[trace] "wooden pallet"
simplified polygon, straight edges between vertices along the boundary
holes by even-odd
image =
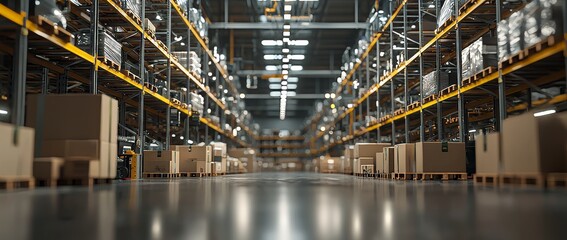
[[[184,173],[180,173],[180,177],[206,177],[207,175],[207,174],[200,172],[186,172]]]
[[[150,30],[145,30],[145,34],[146,32],[152,39],[157,40],[155,33],[156,32],[148,31]]]
[[[420,173],[414,174],[414,180],[444,180],[442,181],[451,180],[467,180],[467,174],[465,173],[460,173],[448,172],[446,173]]]
[[[407,107],[408,111],[412,110],[416,108],[419,108],[420,104],[420,103],[421,102],[418,101],[414,102]]]
[[[99,56],[98,59],[110,67],[118,71],[121,71],[121,65],[103,56]]]
[[[188,109],[188,104],[186,103],[181,103],[180,107],[184,109]]]
[[[411,172],[407,172],[405,173],[395,173],[391,174],[391,178],[397,180],[410,180],[414,179],[415,173]]]
[[[63,186],[87,186],[91,187],[95,185],[109,184],[112,183],[113,179],[109,178],[90,178],[86,177],[84,178],[71,178],[49,179],[37,179],[36,184],[39,186],[46,186],[50,187]]]
[[[546,185],[546,178],[544,174],[500,174],[499,176],[499,180],[498,180],[501,185],[516,186],[524,187],[533,186],[541,188],[544,188]]]
[[[114,3],[121,7],[122,7],[122,2],[119,0],[112,0]]]
[[[440,27],[435,30],[435,34],[438,34],[446,28],[453,22],[455,21],[455,17],[453,16],[452,16],[444,22]]]
[[[477,0],[470,0],[462,4],[460,8],[459,9],[459,15],[461,15],[468,9],[472,6],[476,4]]]
[[[554,45],[557,43],[561,42],[561,40],[556,38],[556,36],[550,36],[545,39],[529,47],[522,50],[517,53],[512,55],[506,60],[499,62],[499,68],[502,69],[507,67],[528,57],[534,54]]]
[[[495,186],[499,185],[499,178],[497,173],[491,174],[484,173],[480,174],[478,173],[473,176],[474,183],[475,185],[488,186]]]
[[[37,24],[39,28],[40,28],[46,33],[50,35],[53,35],[65,41],[65,42],[72,43],[75,36],[63,28],[59,26],[58,27],[55,23],[48,19],[43,16],[39,15],[40,16],[31,16],[29,19],[33,22]]]
[[[33,177],[0,177],[0,189],[12,190],[15,189],[33,189],[35,186],[35,181]]]
[[[154,92],[158,92],[158,88],[154,85],[150,83],[146,83],[148,82],[144,83],[144,86]]]
[[[388,115],[385,116],[380,118],[379,121],[380,122],[385,122],[391,118],[392,116],[388,114]]]
[[[442,96],[447,95],[457,90],[457,86],[456,84],[452,84],[452,85],[442,90],[441,89],[440,96]]]
[[[374,175],[377,177],[375,178],[384,179],[390,179],[392,178],[392,174],[388,173],[378,173]]]
[[[141,78],[133,73],[127,70],[122,70],[122,73],[127,76],[131,79],[139,83],[141,82]]]
[[[174,105],[180,106],[181,104],[181,103],[178,99],[174,98],[172,98],[171,101]]]
[[[394,112],[394,116],[397,116],[402,114],[406,111],[403,109],[399,109],[395,111]]]
[[[162,48],[167,52],[169,52],[168,48],[161,40],[157,40],[157,42],[158,46]]]
[[[356,173],[355,176],[359,177],[363,177],[374,178],[374,175],[376,174],[372,173]]]
[[[424,98],[423,98],[422,102],[423,100],[422,104],[425,104],[429,102],[433,101],[437,99],[437,95],[435,94],[433,94],[429,96]]]
[[[134,13],[131,9],[126,9],[126,11],[127,15],[131,17],[139,26],[142,26],[142,22],[141,18]]]
[[[492,66],[488,67],[470,77],[463,80],[462,82],[462,86],[466,86],[475,82],[481,79],[482,79],[496,71],[497,71],[497,68]]]
[[[567,173],[549,173],[551,174],[547,174],[547,179],[546,177],[547,183],[547,187],[550,188],[567,188]]]
[[[180,177],[180,173],[144,173],[142,174],[144,178],[176,178]]]

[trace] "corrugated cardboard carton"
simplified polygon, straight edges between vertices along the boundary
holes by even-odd
[[[10,124],[0,123],[0,176],[5,177],[32,177],[32,167],[34,152],[34,129],[26,127],[18,127],[16,132],[15,126]]]
[[[110,97],[105,95],[79,94],[66,94],[62,95],[52,94],[47,95],[28,95],[27,99],[26,114],[26,126],[32,127],[36,129],[36,137],[38,141],[49,140],[85,140],[98,139],[102,141],[113,143],[117,143],[118,121],[118,102]]]
[[[532,111],[518,116],[513,116],[505,119],[502,134],[503,173],[510,173],[517,174],[526,173],[530,174],[535,173],[567,172],[567,159],[565,147],[567,140],[567,112],[563,112],[539,117],[534,117]]]
[[[382,152],[383,148],[391,146],[392,145],[385,143],[356,143],[354,149],[354,158],[366,157],[375,158],[376,153],[378,152]]]
[[[177,173],[175,169],[176,169],[176,165],[173,161],[163,160],[154,160],[152,161],[144,161],[143,166],[144,164],[144,173]]]
[[[466,172],[466,163],[465,144],[458,142],[448,142],[444,143],[440,142],[419,142],[415,144],[416,154],[416,172],[421,173],[432,173],[455,172],[459,173],[462,172]]]
[[[383,165],[383,169],[384,173],[394,173],[394,147],[383,148],[383,158],[384,160]]]
[[[179,145],[171,146],[171,148],[176,150],[179,154],[179,162],[180,162],[179,166],[180,172],[197,172],[198,169],[196,165],[198,161],[209,162],[210,164],[212,156],[211,150],[212,150],[211,146],[197,146]]]
[[[380,152],[376,153],[376,159],[375,164],[376,168],[376,173],[383,173],[384,171],[384,154],[383,152]]]
[[[117,143],[111,143],[98,140],[46,140],[40,143],[41,150],[37,153],[39,157],[59,157],[64,159],[77,157],[96,160],[100,160],[99,171],[100,169],[99,178],[116,178],[117,158]]]
[[[100,163],[98,160],[94,160],[82,158],[69,158],[64,160],[64,162],[61,174],[62,178],[68,179],[81,178],[81,179],[88,178],[99,178],[100,167]]]
[[[494,174],[499,172],[500,158],[500,134],[497,132],[493,133],[483,134],[482,133],[476,136],[475,148],[476,154],[476,173],[492,173]]]
[[[394,161],[395,167],[397,161],[397,173],[411,173],[416,171],[415,147],[415,143],[405,143],[403,144],[397,144],[395,147],[395,151],[394,155],[395,159]]]
[[[359,158],[355,158],[355,166],[353,169],[355,174],[356,173],[362,173],[361,166],[364,165],[370,165],[374,166],[375,159],[373,158],[375,157],[363,157]]]
[[[169,169],[170,169],[169,173],[179,173],[179,167],[180,169],[179,162],[180,164],[179,157],[179,152],[174,150],[166,150],[164,151],[144,151],[144,172],[153,172],[149,169],[154,169],[161,170],[165,169],[165,163],[157,164],[153,165],[148,162],[160,161],[158,162],[165,161],[170,161]],[[146,170],[146,166],[150,167]],[[147,162],[150,165],[146,165]]]
[[[62,158],[52,157],[47,158],[38,158],[34,159],[33,166],[33,174],[34,178],[42,180],[51,179],[56,179],[60,178],[61,170],[63,166],[64,161]]]

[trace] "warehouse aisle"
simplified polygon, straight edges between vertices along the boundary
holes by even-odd
[[[66,187],[53,190],[41,188],[33,191],[23,191],[12,193],[0,192],[0,239],[235,239],[418,239],[559,239],[566,236],[564,227],[567,220],[567,191],[545,192],[538,190],[502,190],[475,188],[470,183],[458,182],[445,183],[435,182],[396,182],[380,180],[362,179],[344,175],[324,175],[309,173],[267,173],[238,175],[205,179],[155,180],[119,183],[92,189]]]

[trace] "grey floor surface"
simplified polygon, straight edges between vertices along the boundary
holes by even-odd
[[[23,239],[210,239],[267,239],[271,240],[350,239],[567,239],[567,190],[547,191],[532,189],[500,189],[476,187],[470,182],[433,182],[395,181],[359,178],[343,175],[326,175],[310,173],[261,173],[198,179],[125,181],[91,189],[80,187],[63,187],[56,189],[39,188],[34,190],[20,190],[13,192],[0,191],[0,240]]]

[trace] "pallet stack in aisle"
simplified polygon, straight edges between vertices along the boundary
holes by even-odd
[[[27,96],[26,121],[26,126],[35,128],[35,155],[38,159],[34,164],[34,176],[43,183],[50,185],[55,183],[89,185],[100,180],[107,181],[116,177],[117,163],[118,102],[105,95],[75,94],[54,95],[31,95]],[[62,168],[58,175],[55,169],[62,163]]]
[[[172,150],[166,150],[162,151],[144,151],[143,172],[143,178],[164,178],[179,177],[180,169],[180,155],[178,151]]]
[[[2,155],[0,158],[0,189],[11,189],[21,187],[33,187],[35,182],[33,178],[32,169],[34,149],[34,129],[26,127],[18,127],[14,125],[4,123],[0,123],[0,152]]]
[[[550,187],[566,186],[567,182],[567,137],[567,112],[543,115],[544,112],[551,113],[551,110],[531,111],[518,116],[512,116],[504,120],[503,131],[499,133],[494,133],[487,135],[477,135],[477,173],[475,177],[475,182],[484,185],[500,185]],[[497,141],[500,135],[501,142]]]
[[[353,163],[353,167],[352,167],[354,175],[359,176],[363,176],[374,177],[375,171],[376,153],[382,153],[384,148],[390,147],[392,145],[385,143],[357,143],[354,145],[353,156],[354,160]]]

